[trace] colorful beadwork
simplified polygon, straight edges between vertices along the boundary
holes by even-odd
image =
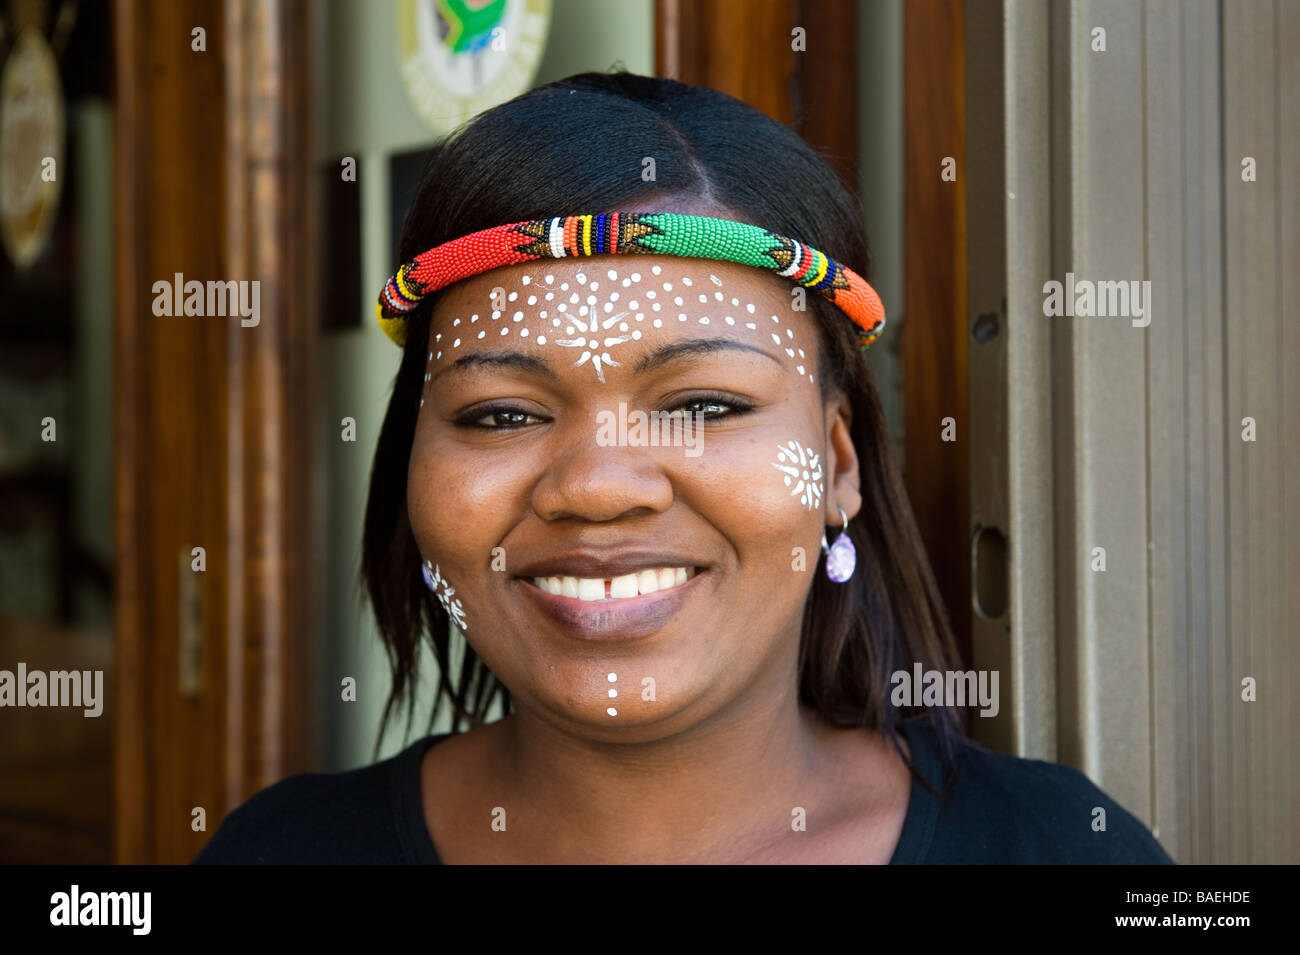
[[[403,264],[386,283],[377,303],[377,319],[384,333],[398,345],[405,345],[406,317],[425,296],[458,281],[495,268],[547,258],[643,253],[712,259],[768,269],[824,297],[841,310],[857,325],[862,349],[877,339],[885,327],[885,310],[875,290],[856,273],[804,243],[749,224],[717,218],[670,213],[620,213],[614,212],[531,220],[490,228],[444,243]]]

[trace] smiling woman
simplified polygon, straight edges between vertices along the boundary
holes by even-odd
[[[257,795],[225,822],[199,861],[670,862],[1168,861],[1145,828],[1073,769],[993,753],[965,740],[953,705],[893,705],[889,675],[903,669],[948,672],[961,667],[900,478],[863,350],[883,328],[883,313],[865,281],[870,261],[858,207],[820,157],[791,130],[726,95],[659,78],[587,73],[536,89],[479,116],[435,151],[403,228],[399,268],[385,288],[378,318],[403,351],[375,459],[366,518],[363,573],[394,671],[385,723],[405,701],[409,721],[421,641],[429,639],[439,667],[439,705],[451,705],[453,733],[424,737],[394,758],[350,773],[293,777]],[[637,440],[607,424],[614,409],[697,427],[695,455],[682,442]],[[834,567],[826,568],[827,533],[836,534]],[[642,179],[643,157],[655,158],[656,180]],[[495,702],[507,715],[488,723]]]

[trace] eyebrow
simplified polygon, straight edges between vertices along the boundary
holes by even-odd
[[[677,360],[688,358],[699,358],[722,351],[742,351],[759,355],[780,365],[779,360],[764,350],[744,343],[722,338],[714,338],[665,344],[639,360],[632,370],[636,374],[641,374]],[[439,372],[434,378],[452,370],[511,368],[535,374],[553,380],[558,377],[550,363],[538,357],[514,351],[469,354],[460,357]]]

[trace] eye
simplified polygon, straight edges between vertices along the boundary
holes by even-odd
[[[681,414],[692,417],[700,415],[709,420],[737,416],[753,410],[753,404],[733,396],[719,393],[692,396],[672,406],[669,410],[670,414]]]
[[[459,427],[498,431],[507,431],[519,429],[533,423],[541,423],[544,419],[514,406],[490,406],[490,407],[474,409],[456,418],[454,424]]]

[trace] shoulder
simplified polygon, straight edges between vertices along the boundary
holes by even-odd
[[[1078,770],[1065,765],[996,752],[965,738],[954,743],[954,776],[950,792],[939,798],[932,839],[926,861],[969,863],[1166,864],[1173,862],[1144,824]],[[919,730],[925,743],[935,745],[934,732],[927,727]],[[934,773],[937,789],[943,781]]]
[[[386,863],[403,862],[403,844],[399,830],[402,795],[401,770],[418,743],[395,756],[366,767],[335,773],[311,773],[292,776],[263,789],[229,814],[194,860],[194,864],[253,864]]]

